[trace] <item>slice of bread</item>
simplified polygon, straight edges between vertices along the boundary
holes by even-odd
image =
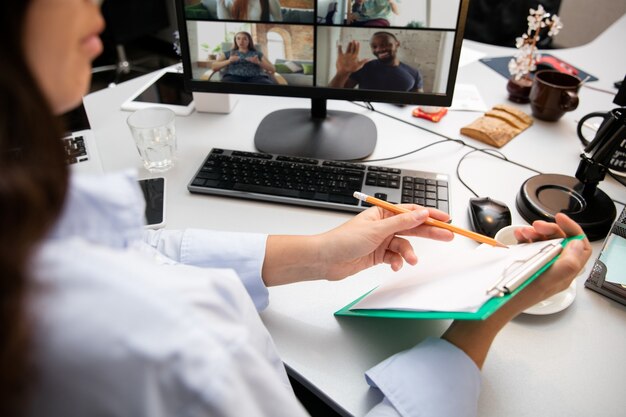
[[[533,118],[518,109],[502,104],[495,106],[473,122],[461,129],[461,134],[465,135],[488,144],[499,148],[503,146],[533,123]]]

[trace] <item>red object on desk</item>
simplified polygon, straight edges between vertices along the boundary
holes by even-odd
[[[422,118],[429,120],[433,122],[437,122],[441,120],[447,113],[447,108],[443,107],[438,112],[430,113],[423,111],[420,107],[416,107],[412,112],[412,116]]]

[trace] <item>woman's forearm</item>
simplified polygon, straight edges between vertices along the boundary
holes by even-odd
[[[320,258],[319,259],[320,251],[318,249],[320,242],[318,235],[310,236],[291,236],[273,235],[268,237],[266,247],[265,257],[262,269],[262,277],[267,287],[287,284],[302,281],[318,279],[323,279],[325,275]]]
[[[489,350],[496,336],[503,327],[516,316],[506,311],[499,311],[486,320],[474,321],[464,320],[454,321],[441,338],[456,346],[463,351],[475,362],[479,369],[482,369]]]
[[[220,60],[212,64],[212,70],[215,71],[219,71],[224,68],[228,66],[230,63],[231,62],[227,59],[223,59],[225,60]]]

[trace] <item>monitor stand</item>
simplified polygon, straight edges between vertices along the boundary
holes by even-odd
[[[311,109],[286,109],[275,111],[267,115],[261,122],[255,134],[255,146],[261,152],[319,159],[346,160],[362,159],[368,156],[373,152],[376,142],[377,133],[375,124],[369,117],[356,113],[326,109],[326,99],[311,99]]]

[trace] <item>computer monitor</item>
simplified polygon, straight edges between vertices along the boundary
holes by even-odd
[[[343,160],[365,158],[373,151],[376,141],[376,126],[369,117],[351,112],[326,110],[327,99],[437,106],[450,106],[452,99],[469,0],[246,0],[204,0],[200,1],[176,0],[179,33],[186,89],[197,92],[248,94],[311,98],[311,109],[285,109],[268,114],[260,124],[255,135],[255,145],[258,151],[299,156]]]

